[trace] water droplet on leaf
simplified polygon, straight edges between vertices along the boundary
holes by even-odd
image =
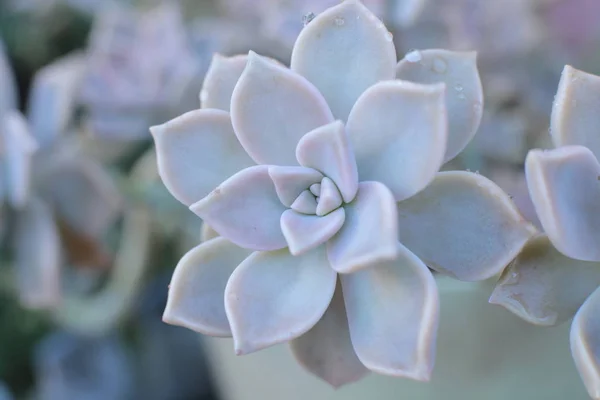
[[[422,60],[422,56],[419,50],[411,50],[405,55],[405,59],[409,62],[412,63],[416,63],[421,61]]]

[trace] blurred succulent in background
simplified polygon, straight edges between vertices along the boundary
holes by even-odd
[[[26,307],[50,309],[54,320],[69,330],[97,333],[110,329],[129,308],[145,266],[149,232],[146,211],[142,209],[132,210],[126,207],[112,176],[95,160],[87,156],[79,140],[74,116],[77,95],[85,65],[84,56],[75,52],[40,70],[35,77],[29,96],[27,118],[14,109],[4,111],[0,131],[2,141],[3,195],[9,208],[9,219],[15,227],[9,231],[13,247],[11,262],[15,265],[17,280],[17,293]],[[78,280],[96,281],[104,279],[108,272],[109,278],[103,290],[90,296],[78,291],[73,276]],[[121,220],[123,218],[122,237],[115,246],[106,241]],[[75,273],[67,269],[63,272],[65,265],[87,269],[87,272]],[[144,173],[133,171],[133,178],[138,182],[145,182]],[[62,281],[70,276],[72,281]]]
[[[181,11],[176,2],[164,2],[148,11],[141,11],[124,5],[108,7],[99,13],[93,27],[88,47],[86,75],[82,87],[81,101],[87,108],[87,119],[92,133],[106,139],[129,140],[149,138],[147,128],[152,124],[191,109],[195,101],[203,72],[201,63],[192,50],[182,18]]]
[[[131,399],[134,392],[134,380],[132,360],[123,343],[114,335],[92,338],[78,337],[66,332],[54,332],[38,344],[36,357],[37,399],[44,400],[78,399],[85,400],[113,399],[118,400]]]
[[[575,363],[592,398],[600,400],[600,334],[598,317],[600,313],[600,221],[600,143],[596,129],[600,121],[600,77],[565,66],[552,110],[551,125],[551,136],[556,148],[552,150],[530,150],[526,160],[526,174],[530,194],[544,232],[532,239],[504,272],[489,301],[501,305],[530,323],[545,326],[557,325],[575,316],[571,328],[570,343]]]
[[[335,387],[361,378],[369,371],[427,381],[433,366],[438,310],[437,289],[428,267],[466,281],[484,280],[498,273],[517,254],[533,232],[501,189],[483,176],[468,172],[437,172],[445,162],[455,157],[475,135],[481,116],[483,99],[474,53],[431,50],[410,52],[398,65],[392,37],[380,20],[357,0],[347,0],[315,17],[300,33],[292,53],[291,69],[251,52],[248,56],[215,57],[202,87],[202,108],[151,129],[156,144],[159,173],[170,192],[222,236],[198,245],[183,257],[173,274],[164,321],[215,336],[233,336],[237,354],[246,354],[288,340],[299,363]]]

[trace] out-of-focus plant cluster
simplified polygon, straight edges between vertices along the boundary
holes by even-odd
[[[0,3],[0,233],[2,237],[0,260],[0,380],[14,397],[47,399],[210,398],[211,388],[197,335],[161,323],[169,276],[181,254],[200,240],[200,220],[170,196],[158,178],[148,127],[199,107],[202,82],[215,52],[230,55],[254,50],[288,64],[295,37],[314,16],[340,0],[147,0],[6,0]],[[510,193],[525,216],[536,222],[521,168],[528,148],[547,147],[548,118],[558,78],[565,62],[593,73],[600,73],[600,3],[596,0],[363,0],[391,29],[401,59],[407,52],[417,60],[423,47],[477,51],[486,104],[480,131],[473,143],[452,163],[452,167],[481,171]]]

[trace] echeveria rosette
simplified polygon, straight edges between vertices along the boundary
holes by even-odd
[[[544,232],[531,240],[505,272],[489,301],[503,306],[530,323],[547,326],[559,324],[574,316],[570,334],[571,350],[577,367],[592,399],[600,399],[600,319],[600,162],[600,140],[597,134],[597,127],[600,123],[600,77],[565,66],[554,103],[551,120],[551,136],[556,148],[552,150],[530,150],[526,160],[526,174],[529,191]]]
[[[301,33],[293,49],[291,70],[251,52],[248,56],[215,57],[204,82],[202,108],[151,129],[157,148],[159,172],[167,188],[220,235],[199,245],[182,258],[173,275],[164,320],[213,336],[233,336],[237,354],[246,354],[287,340],[301,365],[336,387],[360,378],[368,371],[423,380],[429,379],[433,365],[439,303],[434,279],[426,265],[465,280],[481,280],[497,274],[515,256],[533,230],[518,214],[507,196],[486,178],[467,172],[436,173],[444,162],[458,154],[474,134],[481,116],[482,94],[473,54],[426,50],[420,63],[403,60],[397,65],[392,38],[381,22],[357,0],[347,0],[316,17]],[[445,83],[462,84],[462,92],[447,91]]]

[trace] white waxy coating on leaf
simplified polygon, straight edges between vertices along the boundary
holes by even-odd
[[[596,158],[600,158],[600,136],[598,132],[600,121],[600,77],[578,70],[566,64],[563,70],[553,105],[552,111],[550,132],[555,146],[580,145],[587,147],[593,152]]]
[[[360,361],[369,369],[378,373],[424,381],[429,381],[434,364],[439,310],[438,293],[434,278],[429,270],[422,261],[398,242],[397,259],[375,263],[369,268],[350,274],[340,276],[353,346]]]
[[[200,93],[201,108],[211,108],[229,111],[230,107],[232,94],[237,83],[245,68],[248,59],[248,55],[238,55],[231,57],[227,57],[217,53],[213,57],[208,70],[206,73],[202,89]]]
[[[338,283],[331,304],[319,322],[305,334],[290,342],[290,348],[298,363],[308,371],[336,388],[357,381],[366,375],[369,371],[360,361],[357,357],[351,342],[341,285]]]
[[[319,172],[311,168],[296,166],[269,166],[269,174],[274,183],[277,194],[283,205],[290,207],[302,192],[308,189],[311,185],[321,181],[323,175]]]
[[[322,126],[304,135],[298,144],[296,151],[296,157],[299,163],[303,166],[313,168],[321,172],[335,183],[344,201],[348,202],[352,200],[356,194],[358,186],[358,173],[354,153],[347,134],[344,125],[341,121],[336,121],[326,125]]]
[[[295,256],[302,254],[324,243],[337,233],[344,223],[345,217],[345,213],[343,207],[338,209],[324,216],[310,215],[303,214],[292,210],[288,210],[283,213],[281,217],[281,228],[286,240],[291,254]]]
[[[36,198],[30,198],[25,207],[16,214],[15,245],[14,261],[16,269],[18,292],[22,304],[28,308],[41,309],[53,308],[59,303],[61,290],[61,246],[58,228],[55,223],[51,210],[44,202]]]
[[[305,78],[253,52],[249,52],[247,65],[234,90],[231,103],[231,116],[234,129],[239,140],[249,155],[259,164],[286,165],[296,165],[295,150],[300,139],[308,132],[320,126],[333,121],[333,117],[325,100],[318,90]]]
[[[269,252],[256,252],[239,265],[230,278],[225,291],[225,306],[234,340],[236,354],[247,354],[280,343],[295,339],[309,330],[319,321],[327,309],[333,296],[336,284],[336,273],[329,266],[323,246],[299,256],[292,256],[287,249]]]
[[[269,166],[262,165],[247,168],[239,172],[224,182],[203,199],[193,205],[189,208],[200,217],[222,236],[239,246],[253,250],[276,250],[286,247],[286,242],[280,228],[280,218],[286,207],[282,205],[275,191],[274,185],[268,173]]]
[[[398,63],[396,74],[397,79],[426,84],[442,83],[446,85],[445,99],[448,118],[448,137],[444,162],[453,158],[461,152],[475,135],[481,122],[483,106],[483,91],[476,63],[476,52],[458,52],[438,49],[420,50],[418,63],[406,57]]]
[[[311,215],[315,215],[317,207],[317,201],[314,195],[308,190],[303,190],[290,207],[293,210],[299,213]]]
[[[184,204],[188,206],[200,200],[223,181],[239,171],[254,164],[240,144],[233,130],[228,112],[211,109],[190,111],[162,125],[150,128],[156,144],[158,169],[163,182],[174,197]]]
[[[213,336],[230,337],[231,332],[225,311],[224,300],[224,293],[227,282],[231,274],[240,263],[251,254],[251,251],[243,249],[222,238],[215,238],[199,245],[185,254],[176,267],[169,288],[169,294],[166,307],[163,316],[163,321],[173,325],[184,326],[197,332]]]
[[[391,192],[382,184],[378,182],[361,182],[355,199],[344,206],[346,217],[343,227],[327,244],[328,259],[333,269],[340,273],[351,273],[357,270],[370,267],[374,264],[395,258],[397,254],[398,228],[396,203]]]
[[[530,151],[526,159],[525,166],[529,192],[542,226],[555,247],[568,257],[588,261],[600,261],[600,165],[590,150],[581,146],[565,146],[550,151],[534,150]]]
[[[600,294],[600,287],[589,297],[577,313],[572,323],[570,334],[570,341],[571,351],[577,368],[589,394],[592,399],[596,400],[600,399]]]
[[[379,19],[357,0],[347,0],[325,11],[312,20],[302,31],[296,41],[292,52],[291,69],[304,76],[318,88],[327,101],[335,117],[345,122],[355,102],[366,89],[379,81],[394,79],[395,72],[396,54],[391,34]]]
[[[530,237],[536,233],[532,225],[523,219],[510,199],[499,187],[488,179],[478,174],[462,171],[440,172],[428,187],[412,198],[398,203],[398,209],[400,241],[426,263],[430,268],[464,281],[477,281],[489,278],[501,272],[508,263],[515,258]]]
[[[443,84],[424,85],[400,81],[388,81],[379,83],[371,87],[359,98],[350,114],[347,125],[347,131],[356,156],[360,181],[371,180],[381,182],[391,190],[398,201],[408,198],[423,189],[435,176],[443,162],[447,133],[447,122]]]
[[[321,189],[319,197],[318,204],[316,211],[316,215],[323,216],[337,209],[341,206],[343,201],[341,195],[336,186],[334,182],[328,177],[324,177],[321,182]]]
[[[573,317],[579,308],[587,298],[600,284],[600,263],[595,263],[576,260],[565,256],[556,250],[545,235],[540,235],[530,240],[517,257],[504,271],[490,298],[490,303],[500,305],[504,307],[526,321],[536,325],[551,326],[559,324]]]

